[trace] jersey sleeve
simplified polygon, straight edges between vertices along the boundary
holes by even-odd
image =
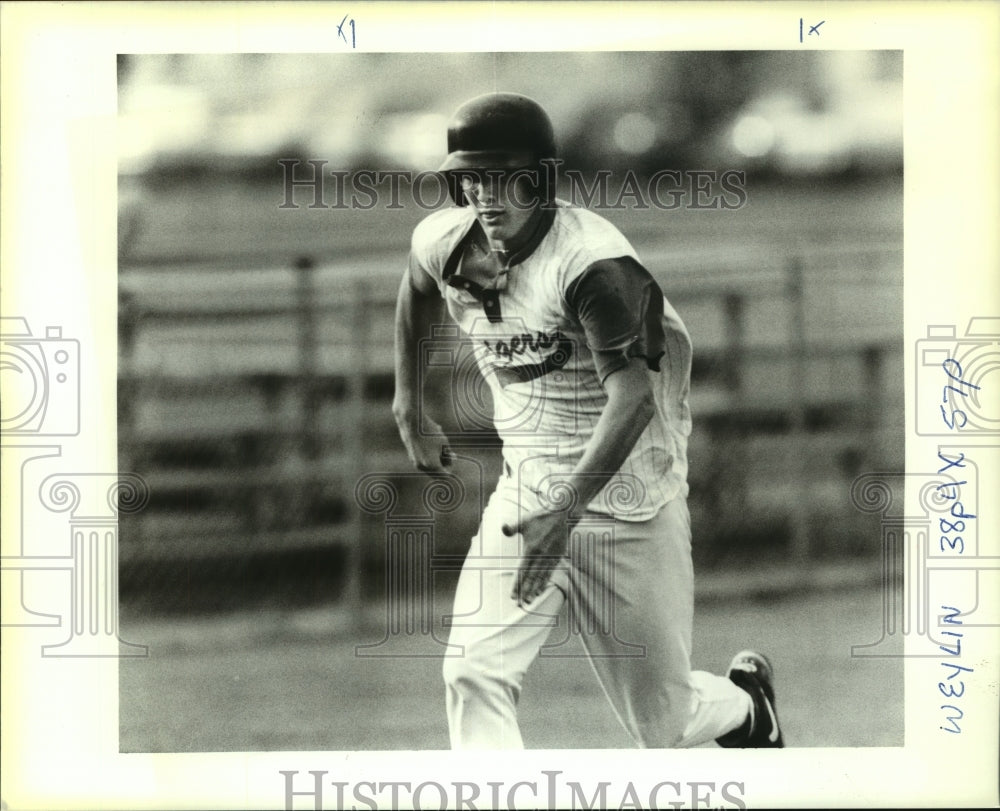
[[[412,234],[407,270],[411,287],[423,293],[431,292],[432,285],[440,288],[441,280],[440,261],[437,255],[439,249],[435,237],[433,223],[429,223],[425,220],[419,224]]]
[[[451,208],[437,211],[428,216],[417,225],[412,234],[407,271],[411,284],[418,290],[427,293],[431,292],[432,285],[443,293],[445,265],[458,243],[468,230],[474,218],[466,209]]]
[[[427,265],[425,257],[411,248],[408,259],[407,272],[409,283],[412,289],[423,294],[429,294],[436,288],[440,291],[440,278],[432,272]]]
[[[596,261],[571,282],[566,293],[566,301],[582,327],[588,347],[593,354],[598,376],[602,383],[611,373],[627,366],[632,358],[643,357],[649,369],[660,372],[660,360],[665,352],[663,295],[657,283],[643,266],[633,258],[628,256]]]

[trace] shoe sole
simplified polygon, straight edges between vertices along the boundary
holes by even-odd
[[[773,731],[777,733],[773,739],[769,737],[766,743],[757,748],[784,748],[784,742],[775,707],[775,695],[773,685],[774,670],[769,660],[761,654],[751,650],[745,650],[736,654],[731,662],[727,675],[735,684],[748,691],[755,688],[762,690],[765,700],[765,707],[770,717]],[[743,663],[751,663],[756,671],[756,675],[738,666]]]

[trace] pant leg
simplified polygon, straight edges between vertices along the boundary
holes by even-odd
[[[750,697],[725,677],[690,670],[694,592],[689,517],[685,498],[678,498],[666,505],[654,519],[643,523],[613,521],[613,539],[605,532],[592,533],[586,543],[575,539],[569,568],[571,621],[581,632],[582,640],[600,681],[619,719],[640,746],[661,748],[694,746],[711,741],[742,724],[750,710]],[[585,521],[576,530],[588,532]]]
[[[474,538],[456,589],[449,642],[462,648],[460,656],[445,658],[443,670],[451,745],[453,749],[520,749],[523,744],[516,717],[516,707],[524,675],[555,624],[565,597],[563,591],[552,584],[524,610],[510,597],[519,561],[519,535],[508,539],[501,532],[502,523],[517,521],[518,507],[515,492],[502,484],[485,509],[478,536]]]

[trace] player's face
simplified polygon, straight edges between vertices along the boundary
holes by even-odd
[[[488,237],[502,241],[509,240],[518,235],[529,221],[539,205],[535,190],[533,173],[526,170],[484,170],[479,172],[472,172],[461,177],[462,190]]]

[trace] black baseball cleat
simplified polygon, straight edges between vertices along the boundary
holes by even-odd
[[[728,748],[783,748],[784,744],[775,708],[775,697],[773,685],[773,669],[770,663],[762,654],[749,650],[744,650],[737,654],[732,660],[726,675],[731,681],[750,695],[752,700],[752,713],[743,725],[716,740],[720,746]]]

